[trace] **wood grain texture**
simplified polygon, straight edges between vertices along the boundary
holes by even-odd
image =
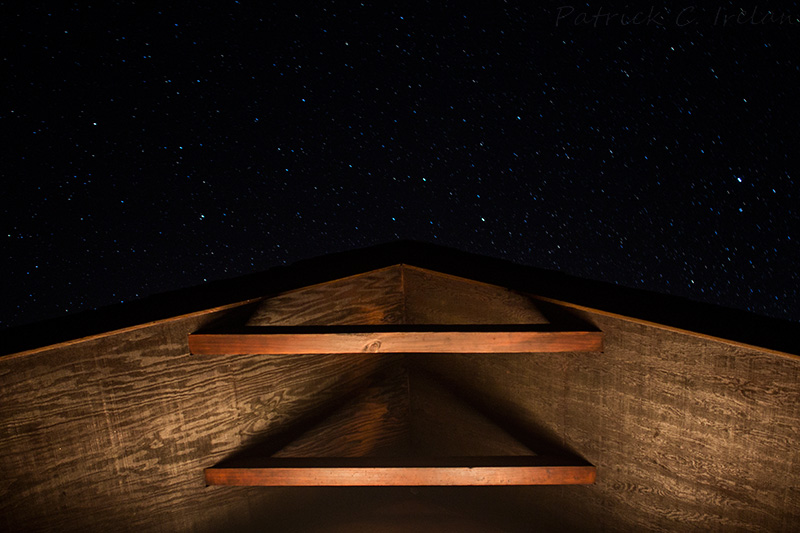
[[[248,321],[247,326],[350,325],[374,324],[372,325],[403,323],[403,295],[401,266],[397,265],[329,282],[294,290],[267,298],[262,302]]]
[[[276,531],[289,531],[311,509],[337,509],[346,501],[353,510],[364,502],[401,494],[348,488],[205,487],[203,470],[240,450],[271,441],[294,424],[369,383],[370,376],[397,362],[386,354],[270,356],[189,356],[187,335],[209,327],[227,312],[216,310],[0,360],[0,531],[244,531],[268,525]],[[800,360],[592,311],[572,310],[605,334],[605,353],[457,355],[435,354],[408,358],[408,362],[460,386],[472,399],[546,441],[552,441],[597,465],[597,483],[586,486],[419,488],[420,496],[474,516],[487,517],[506,531],[529,531],[533,523],[541,531],[796,531],[800,513]],[[437,287],[442,277],[430,275],[397,297],[400,280],[416,276],[405,266],[398,275],[377,274],[372,289],[361,292],[349,280],[329,292],[353,305],[334,303],[318,307],[304,295],[285,293],[262,313],[263,325],[402,323],[404,315],[409,323],[532,323],[524,294],[493,291],[485,285],[456,282]],[[391,305],[359,304],[360,296],[380,303],[378,285],[395,290]]]
[[[405,317],[408,324],[546,324],[550,322],[540,309],[536,300],[528,296],[503,288],[407,265],[403,265],[402,270],[405,299]]]
[[[475,398],[532,431],[587,459],[598,468],[597,484],[585,488],[564,487],[532,492],[524,488],[513,489],[497,507],[519,513],[520,520],[536,520],[544,531],[583,530],[624,531],[793,531],[800,520],[800,452],[796,445],[800,440],[800,365],[795,361],[706,339],[584,311],[583,316],[607,334],[602,358],[570,353],[547,356],[533,354],[486,357],[438,355],[414,359],[414,363],[463,386]],[[572,511],[566,516],[558,511],[567,504]]]
[[[588,466],[541,466],[538,460],[521,457],[495,458],[491,465],[486,465],[485,458],[467,458],[459,458],[458,464],[445,466],[441,464],[418,466],[418,459],[381,460],[390,464],[379,464],[359,458],[334,462],[330,459],[306,461],[272,459],[266,467],[224,468],[210,468],[205,470],[206,482],[211,485],[256,486],[373,486],[380,487],[403,486],[468,486],[557,485],[588,484],[595,482],[595,469]]]
[[[408,450],[410,438],[408,381],[407,369],[399,363],[384,369],[381,378],[331,411],[324,413],[320,420],[304,431],[271,456],[275,458],[320,458],[381,457],[394,456]]]
[[[541,352],[602,351],[603,333],[598,331],[557,332],[551,331],[506,331],[498,329],[494,331],[387,331],[368,333],[203,333],[190,335],[189,342],[191,353],[210,355],[243,355],[276,354],[286,355],[309,354],[412,353],[517,353]]]
[[[0,418],[3,422],[0,437],[0,531],[147,531],[151,530],[246,529],[266,512],[281,514],[307,500],[299,495],[287,502],[287,496],[266,490],[255,492],[225,487],[213,493],[206,490],[202,470],[236,451],[268,439],[302,417],[363,386],[387,361],[385,356],[366,355],[343,358],[334,356],[258,357],[189,356],[187,335],[220,318],[211,314],[117,334],[23,357],[0,361]]]
[[[271,447],[261,447],[262,454],[250,453],[227,459],[205,471],[205,480],[210,485],[303,487],[308,486],[415,486],[446,485],[451,486],[581,484],[595,482],[595,468],[583,462],[561,457],[538,456],[494,424],[487,417],[476,412],[436,385],[435,381],[421,375],[409,383],[406,366],[397,364],[382,380],[359,393],[298,436],[276,453],[270,454]],[[414,409],[409,409],[409,398],[414,398]]]

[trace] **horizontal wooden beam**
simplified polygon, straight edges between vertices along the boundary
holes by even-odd
[[[447,331],[427,331],[325,332],[317,330],[313,332],[305,331],[294,333],[202,333],[189,335],[189,348],[191,353],[196,355],[321,354],[368,353],[505,353],[603,351],[603,333],[599,331],[528,331],[520,330],[468,331],[455,330]]]
[[[271,466],[245,467],[215,467],[204,470],[207,485],[263,486],[497,486],[520,485],[560,485],[591,484],[595,482],[596,472],[594,465],[545,465],[539,457],[516,457],[478,458],[443,458],[438,466],[435,462],[409,459],[396,460],[367,458],[333,459],[325,458],[283,459],[271,458]]]

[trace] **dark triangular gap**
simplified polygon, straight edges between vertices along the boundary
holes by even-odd
[[[576,311],[567,307],[529,296],[536,302],[537,307],[540,311],[547,319],[553,327],[555,331],[581,331],[594,332],[601,331],[595,325],[578,315]]]
[[[202,329],[210,331],[226,331],[243,327],[253,312],[257,309],[261,302],[257,301],[234,308],[205,324]]]

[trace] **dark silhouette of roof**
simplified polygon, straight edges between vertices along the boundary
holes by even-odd
[[[398,241],[392,243],[328,255],[252,274],[161,294],[135,301],[10,329],[0,333],[1,354],[13,353],[255,298],[266,296],[395,264],[408,264],[629,317],[800,356],[800,324],[667,295],[595,281],[421,242]]]

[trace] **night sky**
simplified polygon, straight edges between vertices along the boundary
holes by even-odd
[[[149,7],[149,2],[52,3],[52,7],[5,6],[0,21],[3,96],[1,101],[4,286],[0,327],[5,328],[255,272],[318,256],[407,238],[548,269],[800,322],[800,172],[797,167],[800,82],[800,6],[722,3],[722,7],[553,3],[548,9],[531,2],[386,3],[218,1],[204,7],[193,3]]]

